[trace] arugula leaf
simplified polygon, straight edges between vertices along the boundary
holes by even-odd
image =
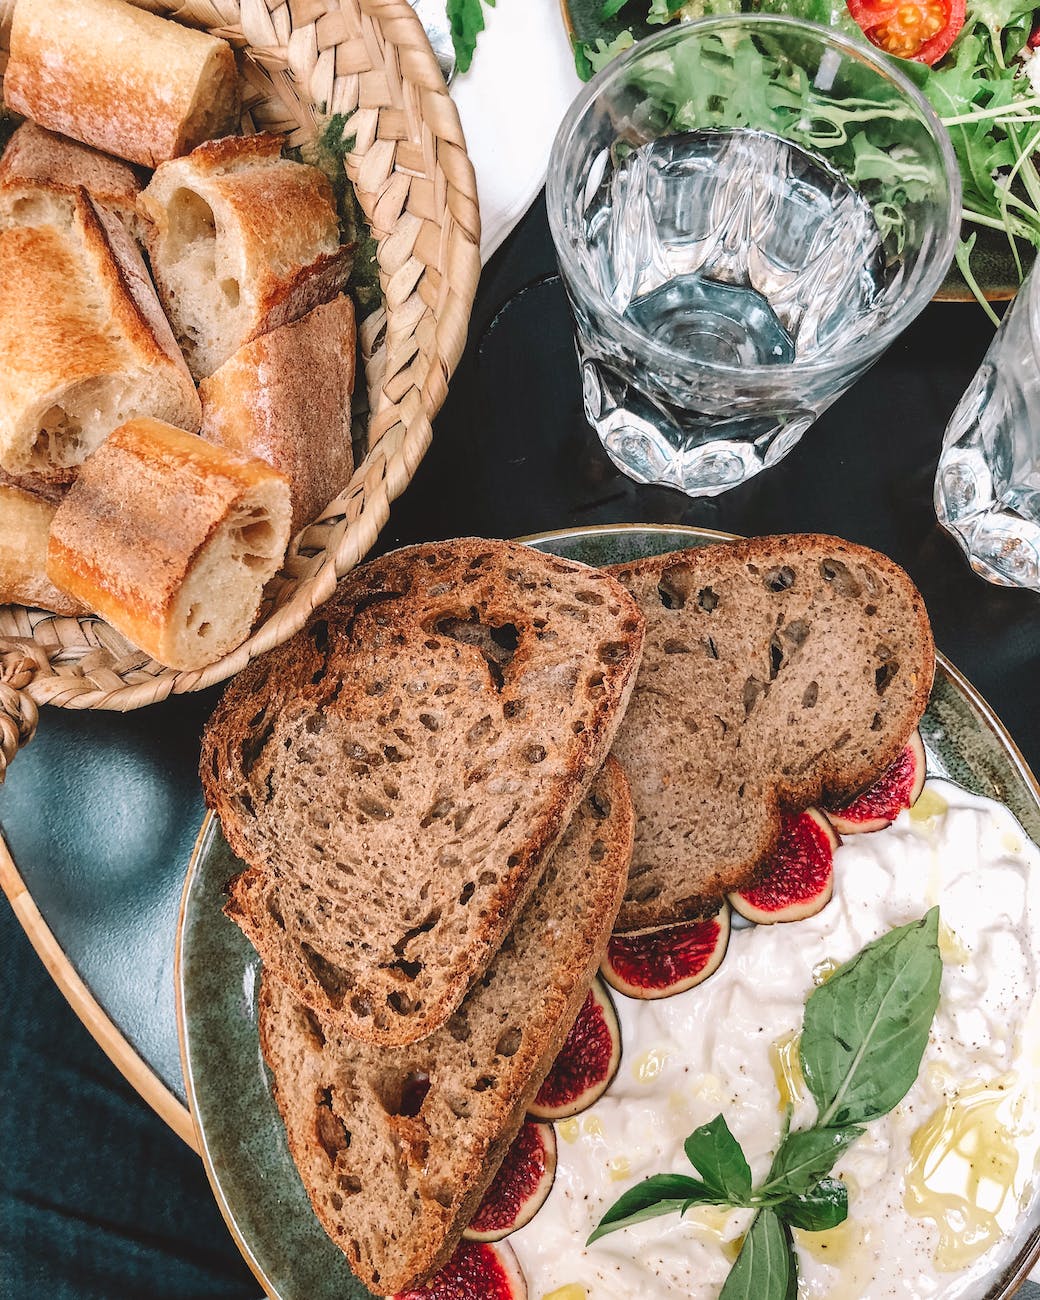
[[[864,1128],[850,1125],[839,1128],[816,1128],[790,1133],[781,1145],[774,1158],[766,1183],[757,1190],[762,1197],[796,1197],[805,1195],[823,1178],[829,1174],[835,1162],[846,1149],[864,1133]]]
[[[791,1241],[776,1214],[771,1209],[763,1209],[757,1213],[735,1263],[728,1276],[719,1296],[719,1300],[787,1300],[791,1292],[791,1277],[796,1274],[796,1262]]]
[[[576,41],[574,46],[576,70],[581,80],[586,81],[608,64],[624,50],[631,47],[636,41],[631,29],[624,29],[609,42],[600,37],[593,42],[584,42]]]
[[[627,1191],[611,1206],[587,1240],[586,1245],[590,1245],[603,1236],[647,1219],[675,1212],[684,1213],[694,1204],[725,1204],[725,1198],[718,1195],[699,1180],[680,1175],[663,1174],[650,1177]]]
[[[686,1140],[684,1147],[687,1157],[710,1188],[716,1191],[732,1205],[746,1205],[751,1195],[752,1181],[751,1171],[740,1145],[732,1133],[723,1115],[719,1114],[711,1121],[695,1130]]]
[[[822,1180],[810,1191],[800,1196],[791,1198],[776,1207],[776,1211],[788,1225],[811,1231],[823,1231],[837,1226],[848,1217],[848,1195],[845,1183],[838,1179],[827,1178]]]
[[[615,16],[630,0],[606,0],[599,12],[599,17],[601,21],[606,21]]]
[[[939,998],[942,963],[938,948],[939,908],[933,908],[922,919],[891,931],[864,949],[807,999],[800,1045],[802,1073],[820,1111],[819,1128],[866,1123],[887,1113],[904,1097],[916,1079]]]
[[[495,0],[447,0],[446,11],[450,26],[456,58],[457,70],[461,73],[467,72],[471,64],[478,37],[485,27],[483,4],[494,6]]]

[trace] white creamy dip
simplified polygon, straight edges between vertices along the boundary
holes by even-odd
[[[897,1109],[874,1123],[834,1167],[849,1187],[849,1219],[830,1233],[797,1233],[801,1297],[832,1300],[962,1298],[983,1296],[994,1270],[1010,1257],[1032,1196],[1040,1139],[1040,999],[1036,999],[1040,958],[1040,852],[1006,809],[942,781],[929,781],[916,807],[883,832],[849,837],[836,852],[834,898],[817,916],[801,922],[734,930],[720,970],[699,987],[666,1000],[639,1002],[615,994],[624,1051],[618,1074],[605,1096],[582,1116],[557,1124],[559,1156],[554,1190],[532,1222],[510,1238],[528,1279],[530,1300],[619,1300],[717,1297],[749,1220],[750,1212],[706,1208],[646,1221],[583,1247],[590,1231],[622,1192],[653,1173],[693,1173],[681,1146],[690,1132],[722,1111],[749,1159],[756,1182],[764,1176],[779,1138],[782,1088],[795,1103],[794,1128],[810,1126],[816,1110],[798,1074],[796,1037],[811,988],[872,940],[940,904],[944,967],[940,1003],[917,1082]]]

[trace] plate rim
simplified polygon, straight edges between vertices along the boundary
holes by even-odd
[[[285,1300],[242,1233],[217,1176],[207,1137],[198,1113],[194,1074],[188,1050],[188,1033],[183,964],[185,922],[191,890],[200,877],[201,856],[220,826],[215,811],[207,809],[195,840],[185,875],[177,917],[174,962],[175,1000],[178,1042],[187,1103],[205,1173],[220,1213],[240,1253],[269,1300]],[[666,533],[723,543],[742,540],[740,534],[688,524],[622,523],[591,525],[544,530],[511,539],[529,546],[561,539],[613,536],[629,533]],[[936,660],[958,691],[970,701],[1007,753],[1040,808],[1040,783],[1012,736],[987,700],[941,651],[936,650]],[[983,1300],[1010,1300],[1040,1258],[1040,1221],[1008,1266],[1009,1272],[999,1292],[986,1296]]]

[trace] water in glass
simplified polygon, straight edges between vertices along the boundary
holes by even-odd
[[[661,137],[630,151],[615,146],[585,208],[584,253],[586,273],[618,315],[654,342],[680,353],[691,362],[689,389],[677,392],[668,364],[623,376],[593,347],[582,347],[586,409],[610,453],[629,473],[645,481],[662,481],[670,462],[681,479],[691,478],[691,459],[701,460],[695,477],[718,490],[777,459],[820,411],[809,392],[785,395],[778,388],[779,419],[757,417],[759,428],[739,413],[739,382],[719,386],[715,367],[781,366],[846,347],[863,336],[874,302],[885,284],[882,240],[869,204],[821,157],[772,133],[740,127],[698,130]],[[728,440],[719,417],[727,408],[735,416]],[[713,370],[698,377],[696,365],[703,361]],[[794,400],[785,420],[783,399]]]

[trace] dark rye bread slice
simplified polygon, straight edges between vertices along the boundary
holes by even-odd
[[[624,889],[632,842],[633,814],[625,776],[615,760],[610,759],[583,801],[531,899],[487,971],[444,1027],[419,1043],[396,1049],[363,1044],[325,1024],[265,972],[260,995],[260,1037],[293,1157],[318,1218],[364,1284],[380,1295],[414,1287],[446,1263],[498,1168],[583,1001],[605,947]]]
[[[638,825],[630,881],[618,928],[628,932],[713,911],[724,894],[751,884],[778,839],[780,807],[798,811],[819,802],[842,804],[871,784],[898,755],[926,708],[934,670],[934,646],[924,603],[909,577],[886,556],[828,536],[790,535],[694,549],[612,568],[611,572],[635,595],[647,619],[647,637],[636,689],[614,748],[631,778]]]
[[[512,543],[469,539],[404,549],[353,571],[299,635],[238,674],[206,728],[201,763],[202,784],[233,849],[253,869],[231,883],[227,908],[270,968],[315,1011],[336,1015],[344,1030],[365,1041],[398,1046],[423,1037],[445,1021],[499,948],[610,746],[635,680],[643,633],[643,618],[623,587],[607,574]]]

